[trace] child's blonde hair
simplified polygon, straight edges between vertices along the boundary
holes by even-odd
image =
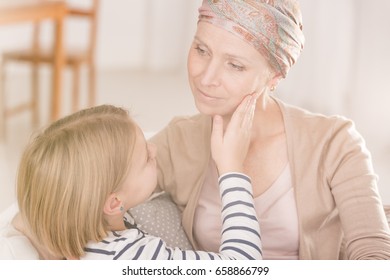
[[[22,217],[38,243],[55,255],[69,257],[78,257],[84,254],[83,249],[88,241],[100,241],[106,236],[107,228],[103,215],[103,206],[109,194],[116,191],[123,181],[129,170],[136,137],[136,126],[129,116],[126,110],[108,105],[103,105],[80,111],[55,122],[32,140],[23,153],[18,173],[17,184],[17,198]]]

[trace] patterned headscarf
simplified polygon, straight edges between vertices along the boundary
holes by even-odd
[[[267,59],[274,70],[286,77],[289,69],[297,60],[304,45],[304,36],[302,30],[302,21],[300,9],[297,1],[293,0],[203,0],[202,6],[199,9],[199,21],[204,21],[220,27],[240,37],[245,41],[252,45]]]

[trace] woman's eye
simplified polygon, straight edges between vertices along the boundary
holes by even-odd
[[[239,71],[243,71],[245,68],[246,67],[233,63],[229,63],[230,66],[234,69]]]
[[[203,49],[199,46],[195,47],[196,51],[197,49],[198,54],[202,55],[206,55],[206,50]]]

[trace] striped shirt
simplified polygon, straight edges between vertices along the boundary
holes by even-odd
[[[220,193],[222,204],[222,223],[223,221],[221,244],[218,253],[200,251],[186,250],[168,247],[161,238],[149,235],[136,227],[131,229],[120,231],[111,231],[105,239],[99,242],[89,242],[85,249],[85,255],[80,259],[112,259],[116,260],[120,259],[137,260],[215,260],[238,259],[251,260],[262,259],[261,242],[259,223],[255,211],[251,183],[250,178],[243,174],[239,173],[229,173],[222,175],[219,179]]]

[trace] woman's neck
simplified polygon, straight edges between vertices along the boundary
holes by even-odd
[[[264,139],[284,132],[284,127],[282,114],[278,105],[274,99],[267,94],[261,94],[257,100],[252,129],[252,137],[253,141],[258,140]],[[226,130],[226,127],[230,121],[231,116],[224,116],[224,127]]]
[[[284,126],[283,117],[279,106],[276,101],[267,94],[262,94],[259,98],[257,102],[254,116],[252,132],[252,139],[263,139],[284,133],[285,129]]]

